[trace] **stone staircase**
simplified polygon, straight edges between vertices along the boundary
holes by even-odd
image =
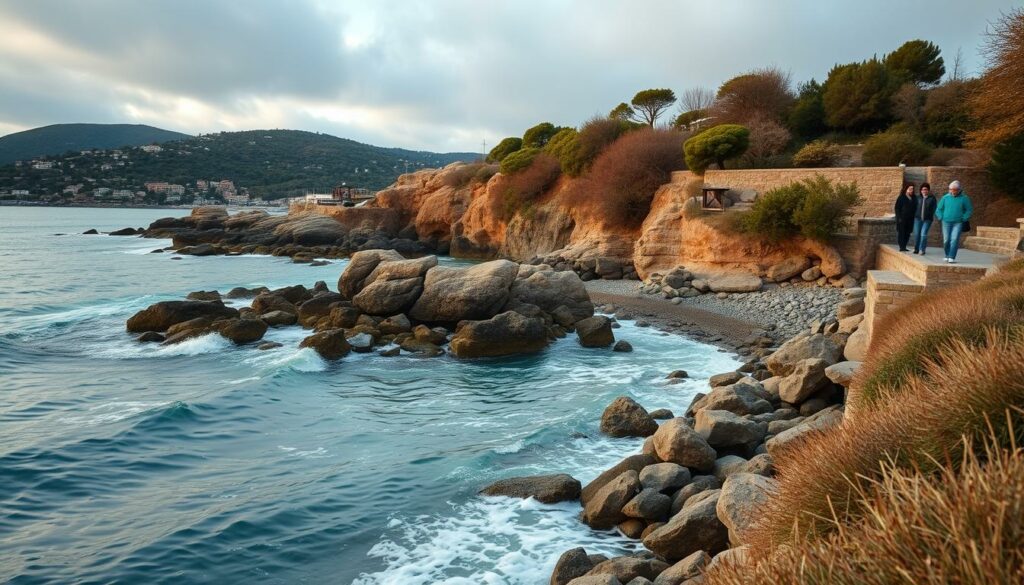
[[[970,250],[992,254],[1013,257],[1021,254],[1022,229],[1018,228],[979,226],[977,230],[977,235],[969,236],[964,239],[963,248]]]

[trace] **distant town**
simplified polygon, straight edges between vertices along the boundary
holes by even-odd
[[[0,204],[12,205],[55,205],[196,206],[219,204],[238,206],[287,206],[288,198],[264,199],[250,196],[248,189],[227,178],[212,179],[200,179],[182,184],[169,182],[158,176],[137,185],[117,170],[132,166],[134,154],[154,155],[162,152],[165,147],[155,144],[129,148],[108,150],[90,149],[55,157],[40,157],[26,161],[14,161],[13,167],[45,172],[41,178],[33,181],[35,188],[13,188],[0,185]],[[13,183],[26,177],[15,174]]]

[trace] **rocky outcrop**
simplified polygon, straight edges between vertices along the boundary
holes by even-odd
[[[549,504],[558,502],[578,499],[581,491],[581,485],[579,481],[566,474],[547,475],[509,478],[497,481],[484,488],[480,493],[489,496],[503,496],[517,498],[534,498],[540,502]]]
[[[453,356],[465,358],[492,357],[536,352],[546,348],[548,341],[548,332],[542,319],[526,317],[516,312],[509,311],[485,320],[463,322],[450,342]]]
[[[645,437],[654,434],[658,428],[658,424],[645,409],[634,400],[628,397],[620,396],[613,401],[605,410],[601,418],[600,429],[602,433],[615,437]]]
[[[519,267],[515,263],[505,260],[497,260],[466,268],[457,268],[441,266],[435,267],[427,272],[423,292],[409,313],[411,318],[427,322],[445,322],[452,323],[466,319],[486,319],[500,312],[508,301],[513,283],[518,275]]]
[[[126,327],[129,332],[164,331],[176,324],[199,318],[206,318],[213,319],[238,317],[238,311],[225,305],[219,301],[210,302],[204,301],[164,301],[153,304],[149,307],[138,312],[127,321]]]

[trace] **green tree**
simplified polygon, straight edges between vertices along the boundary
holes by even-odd
[[[575,171],[574,164],[580,145],[577,129],[573,128],[563,128],[550,139],[543,149],[544,152],[558,159],[563,172],[573,175],[579,174],[571,171]]]
[[[822,99],[827,122],[830,127],[850,131],[863,131],[881,128],[891,119],[890,110],[890,100],[894,89],[887,68],[879,61],[874,58],[865,62],[836,66],[831,70],[825,83]]]
[[[793,133],[805,139],[813,139],[825,133],[827,129],[823,99],[823,87],[816,80],[812,79],[800,85],[798,97],[789,115],[788,124]]]
[[[692,110],[680,113],[672,120],[672,126],[678,129],[687,129],[693,122],[705,118],[709,115],[707,110]]]
[[[749,146],[750,132],[746,127],[734,124],[723,124],[708,129],[688,139],[684,144],[685,161],[689,169],[697,173],[703,173],[712,163],[717,164],[719,168],[724,169],[726,160],[735,158],[743,154]]]
[[[499,167],[501,172],[506,175],[510,175],[529,167],[535,156],[541,151],[537,148],[533,147],[525,147],[508,155],[502,159]]]
[[[941,56],[939,47],[929,41],[919,40],[913,40],[907,42],[891,53],[885,56],[884,64],[894,76],[902,80],[922,84],[933,84],[940,81],[945,72],[944,62]]]
[[[991,157],[988,168],[992,183],[1008,195],[1018,200],[1024,201],[1024,132],[995,146],[992,150]]]
[[[977,128],[977,122],[970,109],[969,98],[979,83],[975,80],[965,81],[951,80],[928,91],[924,101],[921,124],[923,137],[930,142],[939,146],[954,147],[961,147],[967,133]]]
[[[518,137],[507,137],[501,141],[491,150],[486,158],[487,162],[500,162],[510,154],[521,149],[523,145],[523,140]]]
[[[648,89],[637,92],[631,101],[632,109],[637,120],[646,123],[648,126],[653,127],[659,116],[667,109],[675,103],[677,99],[672,89]]]
[[[542,148],[561,128],[556,127],[549,122],[542,122],[528,129],[524,134],[522,140],[522,145],[525,147]]]
[[[629,104],[622,102],[612,109],[609,113],[608,117],[615,120],[624,121],[629,121],[633,119],[635,115],[635,112]]]

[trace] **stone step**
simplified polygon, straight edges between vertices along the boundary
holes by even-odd
[[[1021,237],[1021,230],[1017,228],[1002,227],[978,226],[976,230],[977,236],[983,238],[1001,240],[1011,242],[1016,246]]]
[[[978,236],[969,236],[964,239],[962,248],[993,254],[1010,255],[1017,249],[1017,240],[1012,241],[988,237]]]

